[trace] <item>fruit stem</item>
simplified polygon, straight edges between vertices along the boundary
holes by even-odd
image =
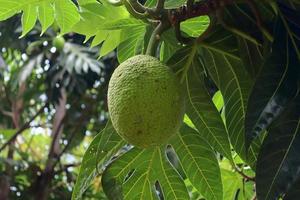
[[[156,28],[154,30],[151,36],[147,47],[146,54],[146,55],[155,56],[157,51],[157,47],[158,47],[161,36],[163,32],[171,27],[171,23],[170,25],[169,21],[160,21]]]

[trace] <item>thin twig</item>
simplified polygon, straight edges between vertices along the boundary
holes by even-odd
[[[179,8],[173,9],[167,9],[172,24],[174,24],[178,22],[182,22],[188,19],[201,16],[206,16],[212,14],[213,14],[218,10],[226,6],[234,3],[234,0],[221,0],[220,3],[216,4],[214,0],[205,0],[194,3],[188,10],[186,6],[183,6]]]
[[[146,54],[149,55],[155,56],[157,48],[158,45],[160,40],[161,36],[162,33],[169,28],[170,28],[170,23],[169,25],[168,21],[164,21],[160,22],[153,32],[150,38],[147,49]]]
[[[10,111],[0,110],[0,112],[4,115],[8,117],[12,117],[11,118],[13,117],[13,113]]]
[[[255,177],[251,177],[247,175],[235,165],[234,166],[235,170],[246,180],[252,181],[255,182]]]
[[[80,166],[81,163],[75,163],[71,164],[63,165],[61,169],[55,172],[55,174],[58,174],[65,171],[69,168],[71,167],[75,167]]]
[[[8,141],[1,146],[0,151],[0,152],[8,145],[16,139],[18,135],[22,133],[27,129],[30,127],[30,123],[35,120],[35,118],[41,114],[42,113],[43,113],[45,108],[48,107],[48,103],[46,103],[33,117],[20,128]]]
[[[53,169],[59,162],[61,157],[66,151],[70,145],[73,139],[73,138],[77,131],[77,129],[75,129],[72,133],[67,141],[68,141],[67,146],[66,144],[63,150],[62,148],[62,151],[57,155],[57,159],[53,165]],[[76,126],[79,127],[79,126],[80,125]]]

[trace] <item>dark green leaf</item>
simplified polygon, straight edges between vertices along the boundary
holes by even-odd
[[[215,42],[211,42],[211,45],[206,41],[204,46],[199,50],[203,52],[203,57],[207,70],[221,92],[223,96],[226,121],[226,126],[230,137],[231,143],[235,150],[240,156],[242,159],[246,160],[245,142],[244,135],[244,121],[246,113],[248,95],[252,85],[251,80],[242,63],[241,59],[231,54],[237,51],[237,44],[236,39],[232,35],[227,33],[227,36],[219,39],[215,33],[209,37],[215,37]],[[228,44],[233,44],[229,46]]]
[[[221,200],[223,194],[221,178],[220,170],[216,156],[213,150],[209,144],[201,137],[199,133],[186,125],[183,125],[178,136],[172,140],[172,145],[176,152],[184,170],[186,175],[189,179],[193,186],[206,198],[212,200]]]
[[[283,110],[290,99],[294,97],[297,91],[297,80],[299,76],[299,61],[296,52],[294,51],[292,42],[289,37],[287,32],[284,28],[283,24],[279,21],[277,25],[275,40],[272,50],[272,54],[267,60],[262,69],[256,81],[249,99],[245,125],[246,131],[246,146],[250,147],[251,141],[264,131],[268,126]]]
[[[177,73],[182,72],[181,75],[185,85],[186,95],[186,112],[189,117],[192,121],[195,126],[202,137],[206,139],[211,146],[217,151],[230,160],[232,160],[229,140],[227,132],[220,115],[217,109],[214,105],[210,96],[205,86],[204,81],[204,75],[203,66],[199,60],[199,57],[197,49],[197,45],[181,48],[170,60],[168,63]]]
[[[298,179],[291,187],[287,192],[286,197],[285,195],[284,200],[294,200],[298,198],[299,198],[300,194],[300,178],[298,178]]]
[[[264,60],[264,58],[262,50],[258,45],[254,44],[243,38],[239,37],[238,39],[239,43],[239,49],[242,61],[246,69],[251,76],[252,79],[256,78],[263,64]]]
[[[277,120],[272,123],[268,134],[263,144],[258,158],[256,172],[257,172],[256,179],[257,198],[267,200],[276,199],[284,194],[295,182],[299,178],[300,158],[299,154],[300,150],[300,96],[298,96]]]

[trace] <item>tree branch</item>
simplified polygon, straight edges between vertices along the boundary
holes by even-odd
[[[11,118],[13,117],[13,113],[11,111],[7,111],[0,109],[0,112],[4,115]]]
[[[174,25],[179,22],[179,23],[191,18],[213,14],[218,10],[226,6],[234,3],[234,0],[203,0],[205,1],[201,1],[194,3],[192,6],[190,0],[189,3],[188,8],[187,6],[183,6],[179,8],[175,9],[169,9],[167,10],[169,14],[169,18],[172,24]]]
[[[244,173],[243,171],[239,169],[235,164],[234,166],[235,170],[246,180],[248,181],[252,181],[255,182],[255,177],[251,177],[245,174]]]
[[[161,36],[162,33],[169,28],[170,28],[170,24],[166,21],[161,21],[155,29],[152,34],[149,41],[147,49],[146,54],[149,55],[155,56],[157,48],[158,45],[160,40]]]
[[[38,110],[36,114],[27,122],[11,137],[8,141],[1,146],[0,151],[0,152],[8,145],[16,139],[19,134],[23,133],[23,131],[24,131],[30,127],[30,123],[35,120],[35,118],[41,114],[41,112],[42,114],[44,110],[47,106],[48,108],[48,103],[47,103],[39,110]]]

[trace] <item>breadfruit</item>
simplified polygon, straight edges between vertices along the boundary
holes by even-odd
[[[174,73],[168,67],[152,56],[142,55],[137,55],[120,64],[114,72],[110,80],[108,90],[108,108],[112,123],[118,134],[129,143],[140,148],[145,148],[165,144],[171,136],[177,133],[183,120],[184,110],[184,100],[182,92],[182,88]]]

